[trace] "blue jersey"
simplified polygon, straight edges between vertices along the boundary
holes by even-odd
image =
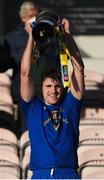
[[[79,121],[81,105],[81,101],[76,98],[69,92],[61,103],[57,105],[47,105],[42,101],[34,97],[30,102],[26,103],[26,102],[22,100],[22,105],[25,111],[26,115],[27,123],[27,127],[29,131],[30,143],[31,147],[30,168],[32,170],[43,168],[68,168],[77,169],[78,167],[77,149],[78,145],[79,137]],[[58,129],[57,127],[57,118],[60,120]],[[54,119],[56,120],[56,124],[54,123]]]

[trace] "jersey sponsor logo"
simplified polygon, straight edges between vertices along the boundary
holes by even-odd
[[[43,122],[44,127],[45,126],[51,121],[52,121],[54,129],[55,129],[57,132],[60,127],[61,127],[62,121],[67,125],[68,123],[68,119],[66,118],[62,118],[62,115],[59,113],[64,111],[62,109],[61,108],[60,112],[57,110],[55,110],[51,111],[50,117],[46,120]]]

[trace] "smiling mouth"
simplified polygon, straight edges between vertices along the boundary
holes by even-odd
[[[53,98],[57,98],[57,96],[55,95],[49,95],[49,97]]]

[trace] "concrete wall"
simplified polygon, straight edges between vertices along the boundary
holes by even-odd
[[[75,36],[74,38],[80,50],[85,66],[86,69],[91,70],[98,71],[96,72],[103,73],[104,75],[104,36]]]

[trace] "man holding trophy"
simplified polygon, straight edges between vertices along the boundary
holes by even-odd
[[[33,172],[32,179],[78,179],[80,178],[77,171],[78,167],[78,163],[77,150],[79,138],[79,125],[80,113],[84,91],[84,67],[80,53],[77,46],[72,37],[70,30],[70,25],[69,21],[65,18],[61,20],[51,11],[45,10],[39,14],[35,22],[27,23],[26,30],[29,36],[27,44],[22,57],[21,66],[21,71],[20,75],[21,79],[20,87],[21,97],[21,103],[25,113],[27,126],[29,133],[31,149],[30,168]],[[71,81],[69,87],[64,85],[62,74],[62,68],[58,69],[52,66],[45,71],[41,74],[41,88],[42,98],[36,97],[35,91],[34,82],[32,78],[31,72],[35,49],[36,47],[40,52],[45,48],[47,48],[55,36],[54,33],[58,35],[60,50],[60,53],[62,53],[62,46],[65,51],[62,55],[66,53],[69,57],[72,65],[73,70],[71,76]],[[61,43],[65,43],[64,45],[60,44]]]

